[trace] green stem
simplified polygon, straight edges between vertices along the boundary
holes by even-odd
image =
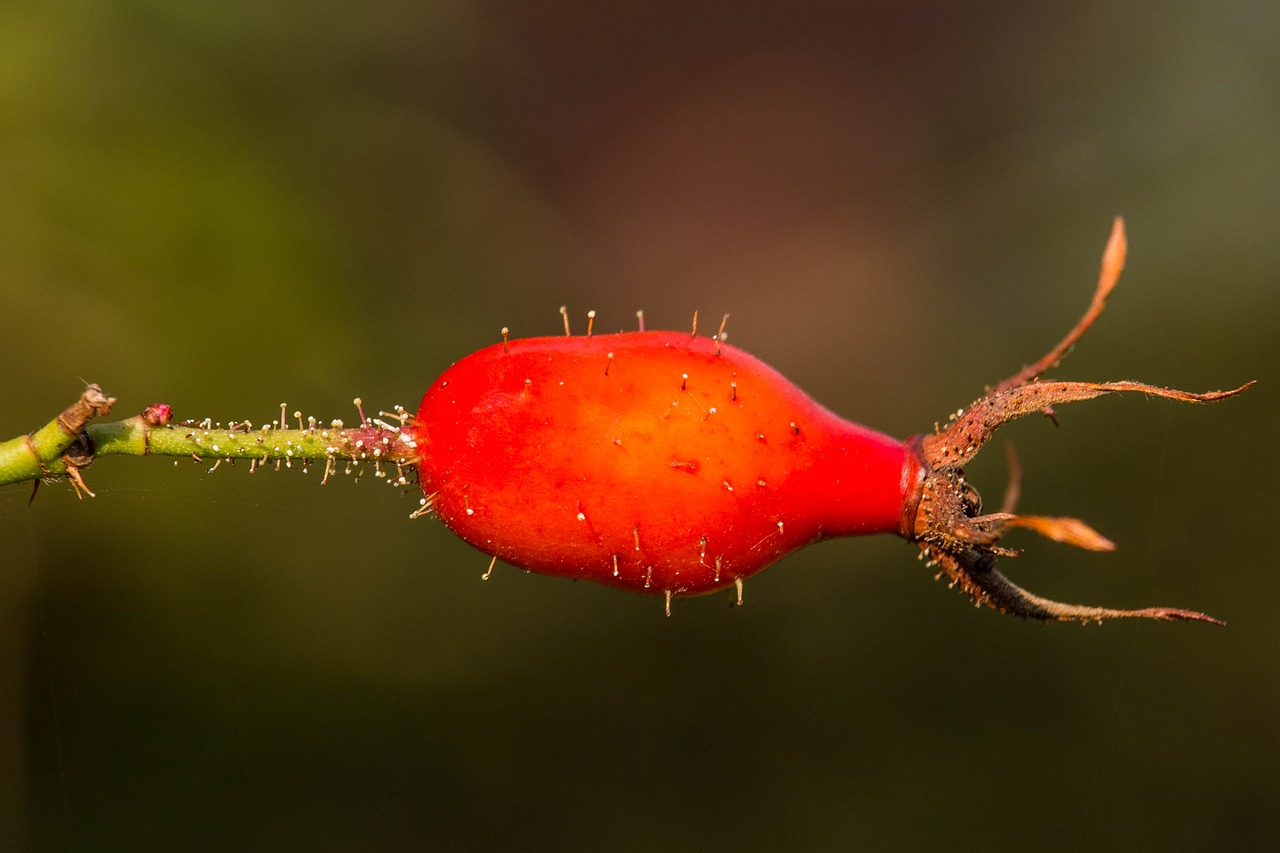
[[[35,481],[67,475],[79,490],[89,493],[78,473],[96,458],[109,455],[189,457],[213,461],[247,459],[254,465],[262,463],[305,464],[324,462],[327,470],[336,461],[369,462],[382,474],[385,466],[395,467],[397,481],[405,482],[405,470],[415,459],[415,445],[407,414],[401,409],[393,418],[397,423],[362,418],[361,427],[345,428],[339,420],[322,427],[312,419],[293,430],[278,422],[255,429],[247,422],[225,426],[208,421],[171,424],[168,405],[152,405],[138,415],[116,422],[88,425],[90,417],[108,414],[115,398],[107,398],[97,386],[89,386],[78,402],[36,432],[0,443],[0,485]]]

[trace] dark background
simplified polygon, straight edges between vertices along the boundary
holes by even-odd
[[[17,435],[48,420],[92,380],[119,397],[122,416],[163,400],[182,417],[271,421],[282,402],[323,419],[355,417],[350,400],[410,406],[442,368],[511,327],[515,335],[556,334],[565,303],[580,328],[592,308],[599,328],[682,327],[731,312],[730,339],[770,362],[839,413],[900,436],[923,430],[1056,342],[1086,306],[1112,215],[1128,217],[1131,263],[1106,315],[1056,376],[1097,380],[1127,378],[1202,390],[1261,380],[1246,397],[1206,408],[1128,397],[1066,407],[1059,430],[1037,417],[1010,429],[1025,465],[1024,510],[1082,516],[1120,544],[1117,554],[1084,554],[1030,538],[1011,575],[1039,593],[1084,603],[1197,607],[1231,626],[1124,623],[1038,626],[974,609],[921,568],[911,547],[890,538],[831,542],[796,555],[747,584],[745,608],[731,610],[722,596],[680,602],[667,620],[658,601],[500,568],[482,584],[486,561],[433,521],[406,519],[417,502],[375,482],[203,466],[105,458],[86,473],[98,499],[77,502],[68,487],[0,489],[0,847],[40,850],[759,849],[1259,850],[1280,845],[1280,659],[1276,647],[1280,580],[1274,564],[1280,167],[1280,7],[1268,2],[723,3],[115,2],[4,4],[0,23],[0,436]],[[995,503],[1006,475],[998,446],[971,473]]]

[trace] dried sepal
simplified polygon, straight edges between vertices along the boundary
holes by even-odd
[[[1100,621],[1106,618],[1140,618],[1224,623],[1198,612],[1169,608],[1125,610],[1067,604],[1042,598],[1015,585],[994,568],[997,557],[1017,554],[998,543],[1009,528],[1027,528],[1055,541],[1095,551],[1113,551],[1115,544],[1076,518],[1015,514],[1013,510],[1020,490],[1020,467],[1014,454],[1010,455],[1010,483],[1001,512],[983,515],[981,498],[963,476],[963,470],[1002,425],[1040,411],[1052,415],[1056,406],[1120,392],[1135,392],[1182,402],[1209,403],[1235,396],[1255,383],[1249,382],[1232,390],[1197,393],[1127,381],[1098,383],[1039,381],[1040,374],[1055,367],[1101,313],[1125,263],[1126,245],[1123,222],[1117,217],[1105,251],[1099,281],[1089,308],[1072,330],[1043,357],[1002,382],[965,410],[958,411],[947,428],[913,440],[919,467],[917,499],[909,502],[900,528],[904,536],[919,544],[927,558],[979,604],[1013,615],[1042,620]]]
[[[1007,390],[1026,384],[1059,365],[1062,359],[1101,314],[1105,306],[1106,300],[1117,284],[1124,267],[1127,254],[1127,242],[1123,218],[1118,216],[1114,219],[1112,230],[1103,254],[1099,278],[1090,306],[1072,330],[1045,356],[998,384],[993,390],[997,392]]]
[[[923,438],[922,450],[931,467],[957,469],[970,462],[998,428],[1012,421],[1057,405],[1088,400],[1114,392],[1136,392],[1183,402],[1208,403],[1238,395],[1253,385],[1251,381],[1231,390],[1197,393],[1127,381],[1100,383],[1072,382],[1037,382],[1002,391],[994,391],[976,401],[945,430]]]
[[[1106,619],[1137,618],[1167,621],[1196,621],[1222,625],[1227,623],[1203,613],[1178,608],[1156,607],[1129,610],[1069,604],[1041,597],[1013,583],[995,568],[996,555],[974,549],[953,553],[943,553],[925,550],[929,557],[953,583],[969,595],[975,603],[1009,615],[1042,621],[1059,621],[1100,622]]]
[[[1019,527],[1029,529],[1051,540],[1088,550],[1099,551],[1115,551],[1115,544],[1081,520],[1069,517],[1054,517],[1030,515],[1006,515],[988,516],[999,520],[1000,529]]]

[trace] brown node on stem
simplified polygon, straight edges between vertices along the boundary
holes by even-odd
[[[916,488],[906,503],[899,533],[919,545],[925,556],[978,604],[1024,618],[1088,622],[1111,618],[1139,618],[1222,622],[1199,612],[1169,608],[1123,610],[1067,604],[1042,598],[1012,583],[994,568],[997,556],[1015,556],[1017,552],[998,545],[1003,532],[1021,526],[1053,540],[1091,550],[1110,551],[1116,546],[1079,519],[1014,514],[1020,470],[1011,457],[1011,485],[1000,513],[983,514],[980,496],[963,478],[963,469],[1002,425],[1037,412],[1053,413],[1054,406],[1121,392],[1137,392],[1183,402],[1208,403],[1236,396],[1255,383],[1250,382],[1231,390],[1196,393],[1126,381],[1098,383],[1038,381],[1042,373],[1055,367],[1100,315],[1124,265],[1126,245],[1123,221],[1117,216],[1104,254],[1100,275],[1091,304],[1075,327],[1046,355],[995,386],[967,409],[956,413],[948,427],[910,440],[919,470]]]
[[[66,435],[75,437],[60,456],[67,477],[79,499],[96,496],[85,483],[79,470],[93,463],[95,448],[93,438],[85,431],[90,420],[109,414],[117,399],[109,396],[96,384],[89,384],[82,392],[80,398],[58,415],[55,421],[59,429]],[[34,501],[40,482],[38,478],[34,483],[30,502]],[[40,462],[41,471],[46,467]]]
[[[78,400],[57,416],[56,420],[60,429],[67,435],[72,436],[81,434],[92,418],[109,414],[117,399],[106,395],[98,384],[89,384],[84,390]]]

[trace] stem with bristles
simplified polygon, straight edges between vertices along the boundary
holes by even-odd
[[[392,417],[397,423],[362,418],[361,426],[346,429],[338,420],[325,427],[312,420],[294,429],[274,424],[255,429],[247,422],[226,425],[189,421],[172,425],[168,405],[154,405],[137,416],[110,423],[88,425],[91,416],[108,414],[115,399],[106,397],[97,386],[89,386],[79,401],[52,422],[33,433],[0,443],[0,485],[67,476],[82,489],[79,472],[96,458],[111,455],[188,457],[211,461],[246,459],[260,463],[299,463],[349,461],[398,466],[397,471],[414,463],[416,447],[408,415],[402,411]]]

